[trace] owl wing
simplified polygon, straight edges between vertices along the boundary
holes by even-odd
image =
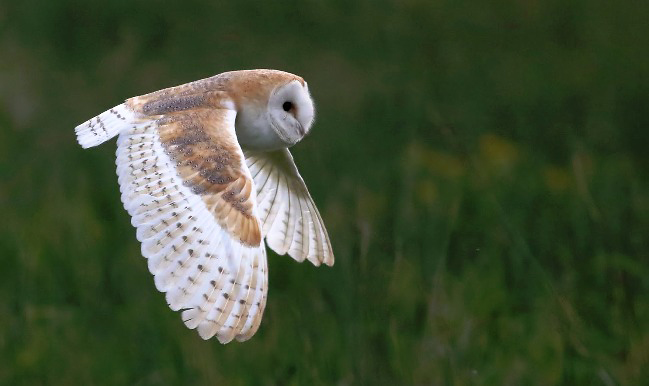
[[[251,337],[259,326],[266,301],[267,287],[267,267],[265,247],[261,241],[254,184],[234,132],[235,110],[221,108],[202,108],[198,104],[160,103],[134,98],[77,127],[78,142],[87,147],[101,143],[109,136],[119,133],[116,164],[123,204],[132,217],[132,223],[137,229],[137,236],[158,290],[165,293],[170,309],[182,311],[182,319],[188,327],[197,330],[203,339],[216,335],[223,344],[235,339],[242,341]]]
[[[271,152],[245,151],[246,162],[254,180],[257,194],[258,211],[262,225],[262,234],[266,239],[267,244],[277,253],[282,255],[287,253],[297,261],[309,260],[316,266],[323,262],[328,265],[333,265],[334,259],[329,238],[321,216],[309,193],[307,188],[294,163],[293,158],[287,148]]]

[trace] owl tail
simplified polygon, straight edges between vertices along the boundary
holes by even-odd
[[[79,144],[84,148],[96,146],[114,137],[121,132],[131,126],[135,118],[135,113],[131,110],[127,108],[125,104],[120,104],[91,119],[76,127],[75,130]]]

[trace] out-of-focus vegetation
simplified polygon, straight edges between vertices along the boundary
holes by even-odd
[[[649,2],[565,1],[309,1],[225,2],[188,0],[177,3],[121,0],[105,2],[33,1],[0,2],[0,264],[0,384],[229,384],[367,384],[641,384],[649,379],[649,212]],[[204,341],[184,326],[178,313],[171,312],[153,284],[127,214],[121,206],[114,168],[114,142],[84,152],[75,142],[73,127],[128,97],[227,71],[248,68],[278,68],[305,76],[317,102],[318,118],[313,133],[292,151],[326,222],[337,259],[334,268],[317,268],[270,254],[270,294],[261,330],[250,341],[222,346],[216,340]]]

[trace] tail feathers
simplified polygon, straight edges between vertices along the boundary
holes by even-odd
[[[135,113],[124,104],[120,104],[89,120],[80,125],[75,128],[78,143],[84,148],[96,146],[114,137],[126,128],[130,127],[135,117]]]

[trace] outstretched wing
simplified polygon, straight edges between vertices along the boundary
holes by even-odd
[[[317,266],[323,262],[328,265],[333,265],[334,259],[330,242],[325,226],[304,182],[295,165],[292,157],[288,149],[282,149],[273,152],[245,151],[246,162],[254,180],[257,191],[257,198],[259,218],[262,223],[262,234],[266,239],[267,244],[277,253],[281,255],[288,253],[291,257],[300,262],[307,259]]]
[[[203,339],[216,335],[223,344],[235,339],[242,341],[251,337],[258,328],[266,301],[267,287],[267,267],[265,247],[261,241],[260,225],[257,215],[256,190],[234,132],[235,111],[215,105],[213,95],[175,96],[168,92],[161,95],[149,95],[132,99],[112,110],[120,113],[120,119],[111,110],[77,127],[80,144],[94,146],[118,130],[117,171],[124,206],[132,217],[132,223],[137,229],[137,236],[158,290],[165,292],[168,304],[174,310],[181,310],[184,322],[190,328],[196,328]],[[117,122],[105,131],[99,123],[108,119]]]

